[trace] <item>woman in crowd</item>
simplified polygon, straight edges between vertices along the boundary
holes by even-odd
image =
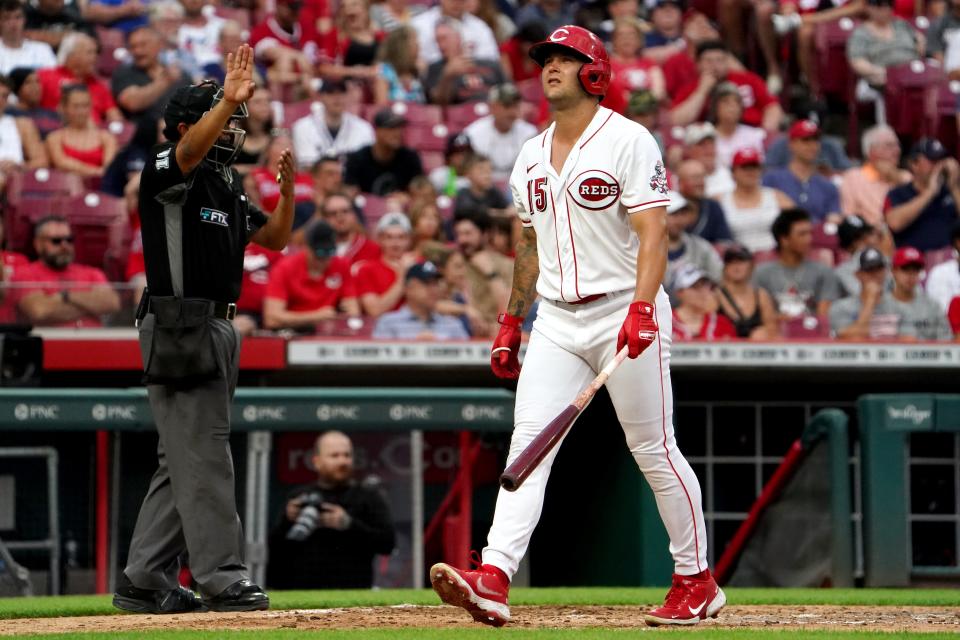
[[[41,86],[35,69],[20,67],[11,70],[9,77],[11,83],[10,87],[17,100],[16,107],[7,107],[6,113],[15,117],[29,118],[36,126],[42,139],[45,139],[50,132],[62,126],[62,118],[56,110],[46,108],[41,106]]]
[[[720,201],[729,227],[735,240],[744,245],[752,252],[773,250],[776,245],[771,230],[771,226],[781,209],[794,206],[792,200],[777,189],[762,186],[762,157],[758,151],[750,148],[740,150],[734,155],[732,163],[732,173],[735,186],[733,190],[721,196]]]
[[[320,77],[353,78],[371,81],[377,74],[376,56],[382,34],[375,30],[371,19],[367,0],[343,0],[338,7],[336,15],[336,28],[324,36],[327,43],[322,47],[329,60],[327,64],[321,64]]]
[[[735,329],[737,337],[755,340],[769,340],[778,337],[776,310],[770,294],[764,289],[753,286],[751,282],[754,266],[753,254],[743,245],[732,245],[725,250],[723,257],[724,266],[721,284],[715,292],[719,313],[729,319]]]
[[[714,89],[710,104],[709,119],[714,125],[716,133],[717,162],[729,168],[737,150],[751,148],[763,152],[766,133],[762,128],[749,126],[741,123],[743,112],[743,100],[735,84],[723,81]]]
[[[485,321],[482,313],[470,303],[470,288],[467,278],[467,265],[464,256],[456,248],[445,246],[437,241],[422,245],[423,257],[437,265],[442,275],[443,295],[436,308],[439,313],[458,317],[472,337],[485,337],[493,335],[491,324]]]
[[[28,117],[11,115],[0,112],[0,172],[6,173],[17,168],[35,169],[48,166],[49,160],[47,153],[36,126]],[[12,83],[8,80],[0,78],[0,105],[6,105],[11,93]]]
[[[234,164],[242,173],[259,164],[271,140],[271,132],[274,128],[271,101],[271,91],[263,86],[259,86],[247,102],[248,117],[241,120],[240,125],[246,132],[243,144],[235,159]]]
[[[735,328],[728,318],[717,313],[718,304],[714,294],[715,284],[702,272],[691,264],[685,264],[678,269],[674,277],[673,290],[680,303],[673,310],[673,338],[680,341],[695,339],[706,340],[727,339],[736,337]]]
[[[411,252],[418,256],[423,256],[424,247],[429,243],[443,243],[446,239],[443,227],[443,222],[436,204],[432,202],[418,202],[411,205],[409,213],[412,229]]]
[[[659,66],[653,61],[643,57],[644,33],[638,20],[629,16],[615,20],[612,34],[610,59],[612,70],[612,81],[604,105],[622,114],[632,91],[650,90],[658,101],[665,97],[665,79]]]
[[[92,116],[92,105],[90,92],[85,85],[65,85],[61,91],[61,108],[65,124],[62,128],[51,132],[45,141],[53,167],[75,173],[85,178],[102,177],[116,154],[117,150],[117,142],[113,134],[96,126]]]
[[[417,65],[419,46],[415,30],[408,26],[400,26],[388,34],[381,45],[377,56],[379,73],[374,79],[373,92],[375,104],[382,105],[397,101],[404,102],[424,103],[426,100],[423,88],[419,78],[420,72]]]

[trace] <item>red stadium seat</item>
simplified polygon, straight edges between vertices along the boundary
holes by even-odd
[[[831,223],[826,224],[817,224],[813,226],[813,247],[818,248],[828,249],[835,252],[839,248],[836,225]]]
[[[59,204],[62,214],[69,219],[75,239],[76,258],[77,262],[103,269],[108,261],[125,254],[125,245],[129,239],[129,228],[125,203],[123,199],[100,193],[91,192],[80,196],[69,197],[60,200]],[[34,223],[38,218],[31,215],[31,219]]]
[[[451,131],[462,131],[466,126],[490,113],[489,105],[485,102],[471,102],[471,103],[449,106],[445,109],[445,122]]]
[[[809,259],[815,262],[818,262],[828,267],[832,268],[834,265],[835,256],[833,250],[826,248],[813,248],[809,255]]]
[[[858,24],[854,21],[847,18],[818,26],[815,33],[815,42],[817,65],[817,71],[821,84],[822,90],[825,94],[837,96],[846,100],[848,93],[851,89],[853,73],[849,65],[846,54],[846,44],[853,30]]]
[[[955,259],[955,252],[953,248],[948,247],[943,249],[927,251],[924,255],[925,265],[927,270],[931,269],[939,264],[951,261]]]
[[[928,107],[931,111],[930,118],[933,124],[934,135],[948,150],[952,150],[954,157],[957,157],[958,145],[957,115],[960,104],[960,80],[942,81],[934,90]]]
[[[296,121],[310,114],[316,109],[323,109],[320,101],[310,100],[295,102],[282,104],[282,117],[278,124],[290,129]]]
[[[64,215],[63,204],[63,198],[51,196],[45,197],[29,197],[19,200],[17,208],[11,209],[6,217],[6,232],[10,249],[30,255],[34,255],[33,242],[33,227],[35,222],[40,219],[52,215]]]
[[[322,336],[344,338],[369,339],[372,335],[377,319],[368,317],[353,317],[349,318],[341,317],[333,319],[325,320],[318,323],[315,328],[317,335]]]
[[[428,174],[435,169],[445,165],[445,158],[444,153],[437,151],[422,151],[419,153],[424,172]]]
[[[782,322],[780,326],[781,334],[784,338],[791,339],[820,339],[829,338],[830,334],[829,323],[825,320],[812,315],[805,315],[800,317],[789,319]]]
[[[946,78],[942,68],[939,64],[933,65],[921,60],[917,60],[887,68],[887,83],[885,89],[886,112],[888,123],[900,135],[916,138],[930,134],[933,127],[930,118],[930,110],[928,106],[935,97],[937,89]]]
[[[435,105],[427,105],[415,103],[394,102],[389,106],[396,114],[404,116],[410,125],[427,126],[437,125],[443,123],[443,115],[440,107]],[[380,105],[364,105],[362,112],[364,118],[372,122],[374,115],[384,107]]]
[[[16,205],[18,199],[25,198],[67,196],[79,195],[83,190],[82,178],[75,174],[55,169],[36,169],[31,171],[17,172],[11,174],[7,185],[7,196],[9,204]]]
[[[386,198],[368,193],[358,194],[354,201],[355,206],[359,208],[362,212],[367,229],[372,232],[376,224],[382,216],[391,210],[391,202]]]
[[[442,219],[446,221],[449,221],[453,219],[454,205],[454,200],[448,196],[442,194],[437,197],[436,204]]]
[[[404,135],[404,144],[419,152],[428,151],[432,151],[441,152],[445,151],[447,138],[449,131],[446,126],[441,124],[432,125],[415,125],[411,123],[405,128]]]
[[[96,33],[99,49],[96,65],[96,72],[109,80],[114,70],[122,64],[127,56],[125,37],[123,32],[117,29],[98,27]]]

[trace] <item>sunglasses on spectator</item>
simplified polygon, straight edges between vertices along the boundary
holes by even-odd
[[[71,235],[69,236],[46,237],[46,241],[47,241],[57,246],[59,246],[65,243],[68,244],[73,244],[75,238]]]

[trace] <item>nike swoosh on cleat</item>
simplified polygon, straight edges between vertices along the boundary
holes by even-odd
[[[483,584],[483,576],[479,576],[477,580],[477,592],[485,595],[492,596],[499,596],[501,595],[499,591],[490,589]]]
[[[705,599],[700,606],[695,609],[692,607],[688,606],[688,609],[693,616],[698,616],[703,609],[707,603],[707,599]]]

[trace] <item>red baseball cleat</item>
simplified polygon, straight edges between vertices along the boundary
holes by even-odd
[[[483,564],[476,570],[461,570],[444,563],[439,563],[431,566],[430,575],[433,588],[445,603],[466,609],[473,617],[475,621],[496,627],[502,626],[511,620],[508,602],[509,581],[503,571],[493,565]]]
[[[674,574],[672,586],[665,599],[664,605],[647,613],[644,618],[649,626],[669,625],[692,625],[711,617],[716,617],[726,603],[725,593],[720,589],[708,569],[691,577]]]

